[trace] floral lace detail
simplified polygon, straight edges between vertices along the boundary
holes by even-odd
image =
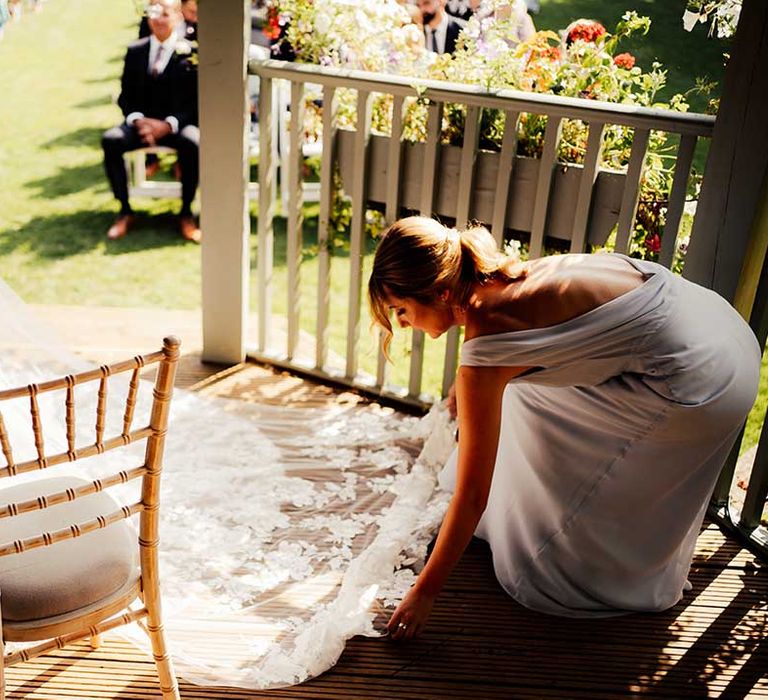
[[[203,684],[263,688],[293,685],[323,672],[334,664],[352,635],[381,636],[387,617],[413,582],[444,513],[448,496],[436,490],[436,475],[454,444],[446,410],[438,407],[421,420],[376,408],[292,409],[205,398],[177,390],[166,443],[162,487],[160,563],[165,627],[178,674],[187,680]],[[0,387],[13,386],[80,369],[79,363],[51,349],[48,362],[43,351],[31,357],[27,349],[22,353],[5,352],[0,375]],[[47,445],[66,445],[61,406],[41,401]],[[95,476],[115,452],[56,469],[56,475],[72,470],[83,476]],[[77,396],[78,415],[94,415],[97,396],[83,392]],[[125,387],[117,386],[111,393],[107,423],[121,419],[111,413],[120,406]],[[151,395],[143,385],[135,425],[147,420]],[[4,408],[3,416],[12,433],[14,420],[27,420],[27,407],[20,405],[17,410]],[[128,627],[127,635],[146,648],[146,635]],[[21,449],[33,454],[32,434]],[[143,456],[139,445],[134,456],[139,463]]]
[[[437,408],[421,421],[381,410],[340,408],[329,411],[240,406],[237,418],[214,402],[186,396],[169,431],[164,482],[168,490],[162,527],[161,561],[167,630],[180,675],[194,682],[264,688],[295,684],[328,669],[340,655],[346,639],[357,634],[378,636],[388,615],[413,581],[414,572],[404,567],[420,568],[447,503],[447,495],[436,493],[436,473],[454,444],[445,409]],[[221,615],[236,622],[239,650],[236,664],[231,660],[233,639],[222,640],[220,659],[216,645],[189,636],[190,624],[202,629],[220,625]],[[214,449],[237,442],[245,461],[214,456],[205,440],[197,440],[190,455],[190,436],[199,434],[194,416],[223,430]]]

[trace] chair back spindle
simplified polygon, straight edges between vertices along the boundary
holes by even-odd
[[[6,465],[0,467],[0,478],[6,477],[0,503],[0,588],[3,592],[1,652],[5,641],[39,642],[32,647],[3,656],[5,666],[24,661],[77,640],[98,635],[128,622],[143,620],[152,644],[163,698],[178,700],[178,689],[165,641],[161,613],[157,548],[162,461],[180,341],[169,336],[160,351],[47,382],[0,391],[0,406],[13,399],[29,399],[29,414],[17,422],[15,414],[0,414],[0,444]],[[143,456],[122,452],[100,459],[98,478],[85,479],[67,474],[16,483],[13,477],[35,470],[45,470],[141,442],[145,442]],[[157,365],[147,424],[132,428],[145,384],[139,380],[142,368]],[[55,410],[65,419],[66,446],[46,447],[57,443],[44,430],[56,392],[64,392],[63,406]],[[11,436],[31,424],[36,457],[14,462]],[[82,403],[83,397],[95,399],[95,434],[78,435],[76,413],[87,405]],[[108,388],[114,377],[131,373],[124,402],[120,403]],[[139,495],[128,496],[116,487],[141,479]],[[138,514],[138,533],[128,521]],[[125,459],[142,460],[138,465],[124,466]],[[142,603],[138,610],[128,608],[137,598]],[[4,682],[0,675],[0,698],[4,697]]]

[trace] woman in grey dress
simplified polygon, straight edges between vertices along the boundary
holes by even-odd
[[[381,238],[368,287],[373,317],[390,339],[392,312],[401,327],[413,326],[435,338],[457,324],[465,327],[465,336],[456,383],[459,434],[458,455],[441,474],[441,483],[454,492],[433,551],[416,583],[393,615],[388,626],[395,639],[406,639],[421,633],[438,592],[474,534],[490,542],[498,582],[519,602],[538,611],[567,616],[601,616],[666,609],[679,601],[685,589],[695,542],[716,477],[756,396],[760,363],[760,349],[749,327],[724,299],[656,264],[616,254],[551,256],[519,264],[499,253],[490,232],[480,227],[458,233],[422,216],[396,222]]]

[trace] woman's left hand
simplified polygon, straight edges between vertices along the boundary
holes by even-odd
[[[422,633],[430,614],[436,597],[419,591],[415,586],[410,590],[391,617],[387,626],[391,638],[398,641],[411,639]]]

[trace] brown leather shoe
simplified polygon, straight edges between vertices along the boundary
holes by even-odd
[[[193,216],[179,216],[179,226],[182,236],[187,240],[196,243],[200,243],[201,239],[201,232]]]
[[[126,235],[135,222],[135,216],[132,214],[121,214],[115,221],[109,229],[107,233],[108,240],[116,240],[121,238]]]

